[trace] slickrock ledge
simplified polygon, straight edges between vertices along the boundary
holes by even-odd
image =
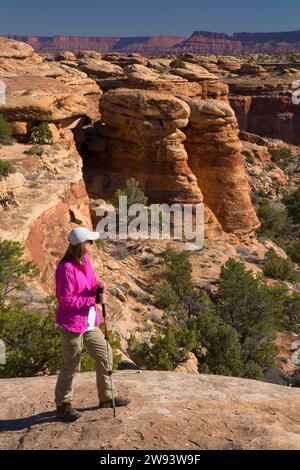
[[[243,449],[300,449],[300,391],[297,389],[237,378],[194,374],[189,375],[172,372],[144,371],[122,371],[114,374],[114,380],[120,392],[129,396],[132,401],[128,408],[117,408],[117,418],[113,419],[111,409],[103,410],[96,409],[97,401],[94,373],[81,374],[77,377],[74,405],[80,409],[85,409],[84,415],[75,423],[67,424],[55,421],[53,398],[56,376],[48,377],[0,380],[0,394],[2,406],[0,410],[0,449],[97,449],[101,450],[122,449],[191,449]]]

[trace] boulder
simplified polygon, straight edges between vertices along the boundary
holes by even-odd
[[[13,59],[22,60],[27,59],[34,55],[35,53],[34,49],[29,45],[22,42],[11,39],[3,38],[0,37],[0,66],[1,68],[1,63],[3,59]]]
[[[171,67],[171,73],[178,75],[190,81],[194,81],[213,80],[218,81],[218,77],[212,73],[208,72],[208,70],[201,66],[195,64],[184,62],[185,66],[184,68],[176,67]]]
[[[275,251],[276,255],[280,257],[280,258],[287,259],[288,257],[287,253],[280,247],[270,240],[265,240],[263,243],[263,244],[267,250],[273,249]]]
[[[140,82],[154,81],[160,78],[160,74],[143,65],[137,64],[134,65],[129,65],[124,68],[124,72],[125,72],[129,80],[129,81],[133,81],[137,83]]]
[[[102,57],[100,53],[96,51],[82,50],[76,56],[80,59],[88,59],[101,60]]]
[[[242,75],[255,75],[264,74],[268,73],[266,69],[259,65],[255,64],[242,64],[242,65],[239,72]]]
[[[69,61],[73,62],[76,61],[76,56],[73,52],[69,51],[62,51],[58,53],[56,57],[56,60],[61,61]]]
[[[175,368],[175,372],[177,372],[185,374],[197,374],[198,372],[198,361],[196,357],[193,353],[189,352],[185,360]]]
[[[12,131],[12,135],[15,136],[22,136],[27,135],[28,131],[28,123],[24,121],[16,121],[12,123],[11,122]]]
[[[125,75],[122,68],[118,66],[104,60],[90,58],[86,58],[81,60],[79,65],[82,70],[87,73],[95,75],[96,77],[103,78],[110,77],[108,78],[117,77],[121,77]]]

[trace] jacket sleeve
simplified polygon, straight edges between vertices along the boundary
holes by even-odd
[[[79,294],[75,293],[75,279],[74,274],[67,266],[63,265],[59,267],[56,273],[56,295],[60,306],[74,308],[80,310],[84,306],[90,306],[95,304],[95,296],[93,291],[88,290],[84,291]]]

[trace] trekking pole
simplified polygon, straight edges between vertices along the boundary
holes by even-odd
[[[102,311],[104,322],[105,337],[106,341],[107,348],[108,364],[108,369],[109,367],[108,373],[110,377],[111,387],[112,398],[113,408],[113,416],[115,419],[116,415],[116,408],[115,403],[114,392],[112,376],[112,371],[113,365],[110,361],[109,348],[108,334],[107,323],[106,310],[106,306],[104,302],[104,289],[99,287],[97,290],[97,294],[96,301],[97,303],[101,303],[102,307]]]

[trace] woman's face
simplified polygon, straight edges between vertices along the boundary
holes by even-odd
[[[85,254],[89,255],[87,256],[92,256],[93,253],[94,243],[93,241],[86,241],[84,244],[85,250]]]

